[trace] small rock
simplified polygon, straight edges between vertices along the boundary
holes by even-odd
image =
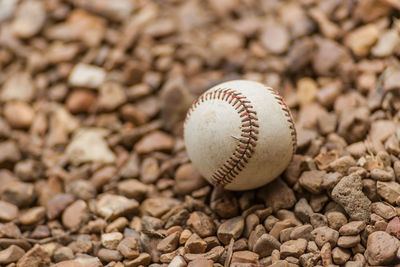
[[[139,256],[140,252],[139,251],[139,243],[137,238],[133,237],[126,237],[120,242],[119,243],[117,249],[125,258],[129,259],[133,259]]]
[[[13,101],[11,102],[7,102],[4,106],[3,114],[8,123],[14,128],[29,128],[31,125],[34,119],[35,115],[34,109],[27,103],[20,101]]]
[[[368,55],[372,46],[374,45],[377,40],[379,36],[379,31],[378,27],[374,24],[367,24],[357,28],[346,35],[344,42],[353,52],[357,56],[362,57]]]
[[[156,182],[159,177],[161,173],[159,165],[157,159],[153,157],[148,157],[143,160],[143,161],[141,165],[140,172],[140,178],[143,183],[148,184],[152,184]]]
[[[97,202],[96,207],[97,213],[101,216],[106,219],[114,219],[123,215],[128,214],[137,210],[140,204],[135,200],[126,198],[122,196],[110,194],[105,194],[101,196]]]
[[[244,227],[244,219],[241,217],[237,217],[230,219],[221,224],[218,229],[217,234],[218,237],[221,242],[226,245],[229,244],[230,240],[232,239],[237,240],[242,234]]]
[[[384,182],[378,181],[376,184],[377,191],[379,195],[380,196],[384,199],[391,204],[395,204],[397,199],[400,197],[400,184],[396,182],[393,181],[389,182]]]
[[[334,263],[340,265],[345,263],[350,259],[351,253],[350,251],[342,248],[336,247],[332,250],[332,256]]]
[[[140,253],[140,255],[136,258],[132,260],[125,260],[124,262],[124,266],[128,267],[132,267],[147,266],[150,264],[151,260],[151,256],[147,253]]]
[[[308,241],[312,239],[312,237],[311,233],[313,230],[313,229],[312,225],[308,224],[304,224],[306,225],[301,225],[296,227],[291,231],[290,235],[290,239],[294,240],[301,239],[299,238],[304,239]]]
[[[16,162],[20,160],[21,158],[21,153],[16,143],[15,142],[10,140],[11,141],[8,141],[0,142],[0,163],[9,162]]]
[[[275,212],[281,209],[289,209],[294,206],[296,202],[296,198],[292,189],[284,182],[278,178],[266,186],[257,191],[257,196],[264,200],[266,205],[272,207],[273,211]]]
[[[395,208],[389,204],[388,204],[384,202],[375,202],[371,204],[371,211],[376,214],[387,220],[389,220],[396,216],[397,214],[397,212]]]
[[[381,34],[378,41],[375,45],[371,50],[372,55],[376,57],[385,57],[391,55],[399,43],[400,39],[398,32],[394,29],[389,29]]]
[[[169,135],[160,131],[155,131],[147,135],[140,140],[138,142],[135,146],[135,151],[139,154],[144,154],[156,151],[171,151],[174,145],[174,139]]]
[[[54,253],[53,257],[55,261],[55,262],[59,262],[71,260],[74,258],[74,254],[71,248],[67,247],[61,247],[57,249],[56,249]]]
[[[196,260],[200,258],[204,258],[208,260],[217,261],[221,256],[224,252],[225,250],[222,246],[218,246],[211,249],[211,250],[205,253],[199,254],[186,253],[184,256],[184,257],[187,261],[191,261]]]
[[[290,240],[284,243],[280,246],[280,252],[281,256],[285,257],[292,256],[297,258],[301,256],[305,252],[307,245],[307,240],[303,239],[299,239],[295,240]]]
[[[368,220],[370,213],[370,207],[371,201],[363,194],[362,190],[362,186],[361,177],[357,174],[354,173],[342,178],[339,182],[334,188],[332,192],[332,198],[344,208],[349,215],[353,220]]]
[[[75,113],[85,113],[90,111],[93,107],[96,100],[96,95],[92,92],[88,90],[84,90],[81,89],[73,91],[66,100],[66,107],[70,112]]]
[[[314,236],[316,244],[320,247],[321,247],[326,243],[330,243],[330,244],[333,248],[336,244],[339,237],[339,232],[330,228],[326,226],[322,226],[315,229],[310,233]]]
[[[78,254],[76,258],[73,261],[73,262],[81,264],[86,267],[101,267],[102,265],[100,261],[97,257],[90,256],[85,254]]]
[[[103,68],[92,65],[81,63],[77,63],[72,70],[69,76],[69,80],[68,81],[70,85],[74,87],[99,88],[103,83],[106,77],[106,73]]]
[[[394,181],[395,179],[395,175],[393,171],[394,170],[388,171],[376,168],[370,172],[371,179],[372,178],[376,180],[386,182],[390,181]]]
[[[366,224],[365,221],[352,221],[340,227],[339,231],[340,235],[356,235],[358,234],[365,229]]]
[[[279,250],[281,243],[273,236],[269,234],[263,234],[255,243],[253,248],[253,252],[257,253],[261,257],[265,257],[270,256],[273,250],[277,249]]]
[[[96,189],[93,184],[89,181],[85,180],[77,180],[66,185],[65,188],[66,193],[72,194],[75,198],[84,200],[88,200],[96,197],[97,193]]]
[[[100,248],[97,254],[97,255],[99,258],[101,260],[105,262],[120,261],[124,258],[123,257],[119,251],[110,249]]]
[[[394,217],[388,224],[386,230],[386,232],[398,238],[399,240],[400,236],[400,218],[398,217]]]
[[[123,235],[119,232],[114,232],[112,233],[105,233],[101,235],[101,243],[104,247],[108,249],[113,250],[117,249],[117,248],[119,244],[123,238]]]
[[[47,266],[51,261],[49,254],[46,251],[42,246],[36,244],[36,245],[24,254],[18,261],[16,266],[19,267],[36,267]]]
[[[99,96],[97,100],[97,108],[102,111],[113,111],[124,103],[126,102],[127,98],[124,89],[122,86],[115,82],[105,82],[105,83],[101,85],[99,91],[100,91]]]
[[[275,22],[269,22],[265,24],[264,25],[263,30],[261,35],[260,38],[261,42],[265,48],[275,54],[279,54],[285,52],[288,48],[290,41],[290,36],[288,31],[284,25],[283,24],[279,24]],[[275,40],[272,43],[271,40]]]
[[[0,264],[8,264],[14,262],[15,262],[21,258],[25,253],[25,251],[21,248],[15,245],[11,245],[6,249],[0,251]]]
[[[76,230],[86,222],[89,218],[89,212],[88,207],[85,201],[81,200],[77,200],[67,207],[64,211],[62,215],[62,221],[63,225],[70,229]]]
[[[336,211],[330,211],[326,213],[326,219],[327,217],[329,227],[335,230],[339,230],[340,227],[347,223],[347,219],[345,215],[343,213]]]
[[[148,185],[145,184],[135,179],[128,179],[122,181],[118,183],[117,188],[118,188],[118,192],[128,198],[132,198],[138,201],[141,201],[146,195],[149,190]]]
[[[351,248],[357,245],[361,240],[359,235],[354,235],[356,236],[343,236],[339,237],[338,242],[337,240],[337,244],[339,247],[346,248]]]
[[[310,222],[310,218],[314,212],[313,210],[305,198],[301,198],[296,204],[294,210],[294,211],[296,215],[303,223],[307,223]]]
[[[396,253],[399,245],[399,241],[394,237],[385,232],[381,231],[372,232],[368,237],[366,255],[369,264],[374,265],[385,265],[392,264],[395,258]]]
[[[68,145],[66,149],[66,154],[68,158],[73,164],[77,165],[83,163],[90,162],[113,163],[115,160],[115,156],[108,146],[108,145],[104,138],[107,136],[108,132],[107,130],[100,128],[80,128],[74,135],[71,141]]]
[[[208,259],[202,258],[198,258],[190,262],[189,263],[188,267],[212,267],[213,265],[213,261]]]
[[[173,251],[178,247],[179,243],[180,232],[175,232],[162,239],[157,245],[157,250],[158,250],[164,253],[168,253]],[[200,252],[201,253],[205,251]]]
[[[175,256],[172,260],[167,267],[187,267],[187,263],[185,261],[183,257],[178,255],[179,256]]]
[[[0,200],[0,220],[3,221],[11,221],[17,218],[19,211],[18,212],[18,207],[10,203],[3,201]]]
[[[190,216],[186,223],[186,225],[193,229],[199,236],[203,238],[215,234],[216,230],[215,226],[211,218],[202,212],[198,211],[194,211]]]
[[[0,100],[7,102],[13,100],[17,100],[21,101],[28,102],[32,100],[35,94],[35,88],[30,73],[26,72],[14,72],[5,82],[2,89],[0,96]]]
[[[232,265],[234,263],[243,263],[256,264],[258,263],[259,255],[253,252],[246,250],[244,251],[237,251],[233,253],[231,261]]]
[[[24,1],[24,2],[20,4],[15,17],[11,24],[11,28],[14,35],[23,38],[29,38],[33,36],[38,33],[41,29],[45,21],[46,17],[46,11],[43,2],[35,0]]]
[[[186,195],[184,194],[189,194],[194,191],[198,189],[199,189],[207,184],[205,180],[196,169],[193,164],[189,163],[179,166],[175,173],[175,181],[176,181],[174,189],[177,194]]]
[[[299,179],[299,184],[303,187],[308,191],[314,194],[318,194],[322,192],[322,184],[323,178],[326,173],[325,171],[311,170],[313,171],[307,171],[303,172]]]
[[[32,204],[36,197],[36,193],[34,185],[30,183],[16,182],[11,182],[4,185],[2,192],[2,198],[3,200],[14,204],[20,207],[28,206]]]
[[[181,204],[181,202],[175,199],[171,198],[157,197],[153,197],[155,198],[148,198],[142,202],[141,206],[140,207],[142,213],[144,214],[148,214],[154,217],[159,218],[166,213],[173,207],[177,206]]]
[[[187,253],[191,253],[196,254],[203,253],[206,251],[207,247],[207,243],[202,239],[195,233],[190,236],[190,238],[186,241],[185,246],[185,252]]]
[[[46,208],[46,212],[48,219],[52,220],[58,217],[64,210],[67,207],[74,201],[74,197],[70,194],[58,194],[55,196],[47,203]]]
[[[41,206],[38,207],[34,207],[29,209],[25,211],[20,213],[19,218],[20,223],[23,225],[31,225],[37,223],[45,218],[45,208]]]

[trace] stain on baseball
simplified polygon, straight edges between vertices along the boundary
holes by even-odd
[[[184,126],[184,138],[187,151],[189,157],[198,170],[208,181],[217,186],[222,186],[229,190],[248,190],[262,186],[270,182],[282,173],[289,163],[295,150],[296,142],[296,133],[290,111],[279,95],[272,89],[258,82],[242,80],[235,80],[216,85],[204,93],[192,106],[187,114]]]

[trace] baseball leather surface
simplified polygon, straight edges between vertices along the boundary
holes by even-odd
[[[230,190],[249,190],[265,185],[282,173],[289,163],[295,150],[296,142],[296,133],[290,111],[279,95],[272,89],[257,82],[242,80],[234,80],[217,85],[205,92],[192,106],[187,115],[184,126],[184,138],[188,156],[199,171],[208,181],[217,186],[221,186]]]

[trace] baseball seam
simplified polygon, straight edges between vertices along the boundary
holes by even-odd
[[[213,173],[212,178],[212,183],[217,186],[224,186],[232,182],[237,175],[241,172],[252,156],[255,152],[258,138],[259,129],[257,114],[247,97],[238,92],[233,89],[220,88],[210,92],[207,92],[200,96],[198,100],[194,102],[192,106],[189,110],[185,119],[185,124],[193,111],[203,102],[216,99],[224,101],[233,106],[238,113],[241,119],[241,136],[234,152],[224,164]],[[266,87],[280,105],[284,115],[287,119],[291,133],[293,148],[293,155],[296,151],[297,135],[293,120],[289,109],[279,94],[273,89],[269,87]]]

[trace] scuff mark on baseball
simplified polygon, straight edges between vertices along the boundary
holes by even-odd
[[[217,186],[222,186],[229,190],[247,190],[257,188],[270,182],[282,173],[291,160],[296,148],[296,132],[292,117],[289,109],[277,92],[261,83],[243,80],[235,80],[216,85],[201,95],[188,111],[184,125],[184,139],[188,156],[199,171],[208,181]]]

